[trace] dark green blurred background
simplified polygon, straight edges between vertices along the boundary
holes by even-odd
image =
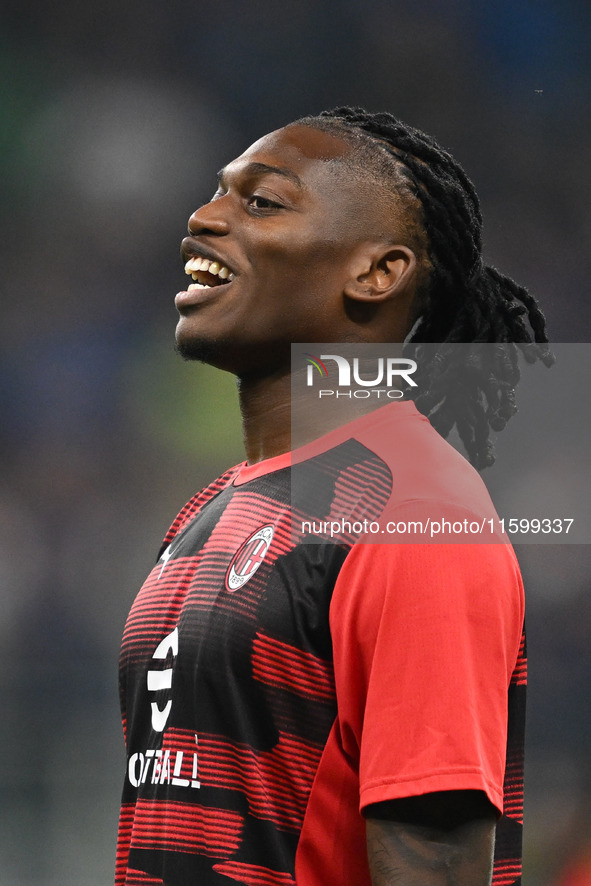
[[[118,803],[124,765],[116,686],[118,645],[127,610],[176,511],[193,492],[242,455],[232,378],[182,362],[173,354],[174,295],[186,282],[178,250],[191,211],[213,193],[216,170],[262,134],[300,115],[345,102],[388,110],[437,136],[463,163],[477,185],[483,203],[487,259],[535,291],[546,310],[553,340],[589,342],[591,330],[589,278],[591,117],[591,5],[573,0],[446,1],[257,0],[58,3],[6,0],[0,13],[1,129],[0,478],[0,738],[0,883],[4,886],[101,886],[112,881]],[[525,886],[586,886],[590,885],[591,557],[587,546],[520,549],[528,589],[531,677]],[[535,471],[536,427],[523,454],[524,470]],[[572,464],[572,472],[589,471],[589,462]]]

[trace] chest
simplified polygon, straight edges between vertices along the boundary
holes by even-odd
[[[121,663],[123,705],[128,721],[128,737],[132,744],[158,743],[158,735],[171,728],[204,730],[209,733],[230,735],[237,741],[255,732],[257,746],[276,740],[277,730],[301,719],[304,706],[309,723],[333,717],[332,655],[328,616],[332,592],[345,552],[334,544],[303,544],[292,526],[292,514],[285,496],[230,489],[208,504],[173,539],[150,574],[131,609],[124,636]]]

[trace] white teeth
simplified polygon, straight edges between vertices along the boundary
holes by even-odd
[[[192,276],[193,280],[199,280],[199,272],[207,272],[218,277],[222,280],[230,282],[236,277],[228,268],[217,261],[212,261],[199,256],[194,256],[187,260],[185,267],[185,273]]]
[[[195,283],[188,285],[188,291],[199,289],[200,290],[214,288],[206,284]]]

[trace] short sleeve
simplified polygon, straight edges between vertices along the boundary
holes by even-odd
[[[502,813],[507,730],[507,692],[519,650],[523,621],[523,591],[517,562],[510,544],[358,544],[347,555],[334,590],[330,613],[338,709],[337,728],[342,751],[359,773],[360,809],[381,801],[445,790],[477,789],[485,792],[495,807]]]

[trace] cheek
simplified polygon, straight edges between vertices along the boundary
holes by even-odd
[[[319,317],[329,315],[335,304],[340,304],[344,285],[343,273],[330,259],[324,261],[318,256],[303,255],[297,262],[275,262],[273,272],[262,286],[269,294],[271,312],[279,307],[278,313],[283,317],[288,313],[294,317],[309,317],[313,314]]]
[[[350,246],[346,244],[336,235],[328,234],[320,238],[315,231],[311,231],[307,236],[286,234],[271,243],[267,242],[259,254],[261,267],[265,266],[267,279],[279,279],[285,282],[289,280],[298,281],[314,288],[331,283],[338,279],[345,279],[347,260],[350,253]]]

